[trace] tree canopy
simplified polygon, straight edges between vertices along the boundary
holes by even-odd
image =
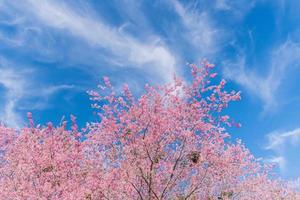
[[[212,200],[222,200],[237,199],[242,200],[265,199],[286,199],[291,200],[300,199],[299,194],[291,188],[283,181],[274,177],[271,167],[257,160],[240,141],[231,141],[226,129],[229,126],[241,126],[223,112],[230,102],[240,100],[240,93],[233,91],[228,92],[224,88],[226,83],[223,79],[217,84],[212,83],[216,75],[213,71],[213,66],[205,61],[201,66],[191,65],[192,81],[186,82],[176,77],[172,83],[155,86],[145,85],[145,93],[138,98],[134,97],[126,84],[121,92],[116,91],[107,77],[104,77],[104,85],[100,85],[97,90],[88,92],[99,117],[98,121],[89,123],[83,129],[79,130],[74,116],[71,117],[71,128],[67,130],[65,122],[56,127],[50,123],[45,126],[36,126],[29,112],[29,126],[18,130],[4,125],[0,125],[0,199],[11,200],[48,200],[69,199],[98,200],[102,199],[113,200],[123,199],[154,200],[191,200],[195,199]]]

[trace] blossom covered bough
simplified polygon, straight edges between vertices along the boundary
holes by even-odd
[[[99,121],[90,123],[82,130],[78,130],[75,117],[71,117],[71,127],[69,131],[65,122],[56,128],[50,123],[44,127],[35,126],[32,118],[29,113],[29,126],[18,130],[1,125],[0,130],[0,200],[57,200],[61,199],[70,200],[130,200],[134,199],[141,200],[227,200],[231,199],[244,200],[260,199],[265,200],[295,200],[300,199],[299,194],[282,181],[274,178],[270,167],[257,161],[241,141],[231,142],[225,128],[229,126],[241,126],[222,113],[223,109],[227,107],[229,102],[240,100],[240,92],[227,92],[224,88],[225,84],[224,80],[214,86],[211,81],[217,74],[212,72],[213,66],[205,61],[201,66],[191,65],[193,78],[191,83],[187,83],[175,77],[172,83],[155,87],[146,85],[144,94],[136,99],[125,84],[122,95],[115,91],[108,78],[104,78],[104,85],[99,87],[98,91],[89,91],[94,106],[98,111]]]

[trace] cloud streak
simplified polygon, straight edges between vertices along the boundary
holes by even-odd
[[[273,150],[278,151],[284,150],[285,145],[288,143],[292,144],[293,145],[297,145],[300,141],[300,128],[296,128],[296,129],[290,131],[284,132],[274,132],[267,135],[268,141],[268,143],[266,147],[265,148],[269,150]]]
[[[49,106],[47,100],[53,95],[62,90],[66,90],[73,89],[73,85],[57,85],[47,86],[43,85],[37,81],[32,79],[32,77],[36,76],[36,72],[33,69],[26,67],[23,70],[15,66],[18,64],[9,62],[3,59],[0,59],[0,84],[4,89],[4,101],[2,106],[0,121],[5,123],[7,125],[18,128],[24,124],[23,117],[19,114],[18,110],[23,109],[30,110],[34,110],[43,109]],[[27,103],[25,109],[23,105],[26,101],[31,103]],[[34,99],[34,101],[30,101],[30,99]]]
[[[15,111],[15,107],[18,101],[24,94],[24,87],[26,83],[24,81],[21,77],[12,71],[8,69],[1,69],[0,67],[0,84],[6,89],[5,96],[5,101],[1,115],[1,121],[4,122],[10,126],[16,127],[20,125],[22,121],[22,119]]]
[[[263,63],[259,66],[254,67],[255,70],[251,70],[251,69],[246,62],[246,56],[243,54],[239,55],[235,62],[229,61],[224,63],[224,68],[223,72],[226,77],[236,82],[245,88],[251,93],[258,97],[263,103],[263,112],[265,113],[271,111],[278,105],[278,98],[277,96],[280,91],[283,79],[288,75],[288,70],[300,66],[300,44],[296,43],[291,40],[288,40],[280,45],[274,48],[269,57],[269,61],[267,65],[269,65],[269,69],[267,75],[262,75],[261,71],[256,70],[264,67]]]
[[[53,28],[64,33],[68,33],[88,43],[92,47],[101,48],[110,54],[110,59],[106,60],[123,67],[132,66],[150,71],[154,71],[162,78],[166,81],[170,81],[173,75],[177,70],[175,57],[167,47],[162,42],[157,36],[155,40],[145,41],[141,41],[122,31],[117,27],[109,26],[102,20],[98,18],[96,19],[90,14],[77,12],[70,6],[65,3],[54,1],[49,1],[45,0],[37,1],[28,0],[18,4],[14,4],[13,6],[17,6],[25,15],[33,20],[36,26],[40,28],[44,26]],[[87,13],[93,13],[92,11]]]
[[[180,2],[176,0],[171,0],[172,4],[175,9],[176,13],[179,15],[184,26],[187,30],[184,35],[187,41],[189,41],[194,47],[198,51],[198,55],[205,56],[214,53],[218,50],[218,40],[220,39],[218,33],[222,31],[217,28],[218,27],[213,27],[210,18],[209,14],[203,11],[197,10],[199,9],[194,9],[192,4],[184,5],[180,3]]]
[[[294,163],[289,163],[291,162],[290,158],[296,155],[298,155],[299,151],[300,139],[300,128],[295,128],[295,129],[288,131],[275,131],[270,133],[266,135],[267,139],[267,143],[264,148],[267,150],[272,151],[274,155],[273,157],[266,159],[266,161],[278,164],[280,169],[284,174],[290,173],[286,170],[289,169],[294,169],[290,166]]]

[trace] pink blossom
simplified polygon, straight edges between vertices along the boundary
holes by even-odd
[[[226,130],[230,117],[223,114],[224,109],[233,101],[240,100],[240,92],[228,92],[224,90],[225,80],[218,85],[210,84],[209,79],[215,76],[210,72],[214,66],[205,61],[202,67],[192,66],[193,81],[190,85],[177,79],[172,83],[156,87],[147,85],[145,93],[136,99],[127,86],[124,87],[124,93],[119,95],[113,89],[108,78],[104,77],[106,89],[89,93],[100,120],[95,122],[90,122],[82,129],[83,133],[78,129],[75,116],[71,116],[71,130],[67,130],[66,122],[55,128],[51,123],[44,127],[34,127],[32,115],[28,113],[31,128],[25,127],[17,131],[0,124],[0,199],[33,200],[62,199],[69,200],[76,199],[92,200],[96,199],[123,200],[137,199],[141,200],[198,199],[210,200],[223,199],[236,199],[243,200],[262,199],[266,200],[281,199],[300,200],[299,194],[286,183],[272,176],[272,168],[259,163],[239,139],[236,143],[229,140],[229,134]],[[239,128],[240,124],[230,120]],[[86,139],[81,139],[81,134]]]

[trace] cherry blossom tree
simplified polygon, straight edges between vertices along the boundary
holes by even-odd
[[[193,78],[191,82],[185,82],[175,76],[173,83],[157,86],[145,86],[145,93],[136,100],[126,84],[121,93],[114,89],[108,78],[104,77],[104,85],[99,85],[97,90],[88,92],[99,117],[99,121],[89,123],[84,129],[79,131],[75,121],[75,117],[71,117],[71,129],[67,130],[65,123],[55,128],[51,123],[44,127],[35,126],[29,113],[29,127],[17,130],[1,125],[0,130],[0,199],[20,200],[25,199],[78,199],[95,200],[99,199],[178,200],[190,200],[194,199],[213,200],[240,199],[244,200],[257,199],[300,199],[299,194],[288,186],[285,182],[275,178],[272,173],[272,168],[259,162],[239,140],[235,142],[230,141],[230,135],[225,131],[228,126],[241,126],[224,113],[230,102],[240,100],[240,93],[235,91],[227,92],[224,88],[226,83],[223,79],[217,84],[213,84],[216,73],[213,73],[213,66],[205,61],[201,66],[191,65],[191,69]]]

